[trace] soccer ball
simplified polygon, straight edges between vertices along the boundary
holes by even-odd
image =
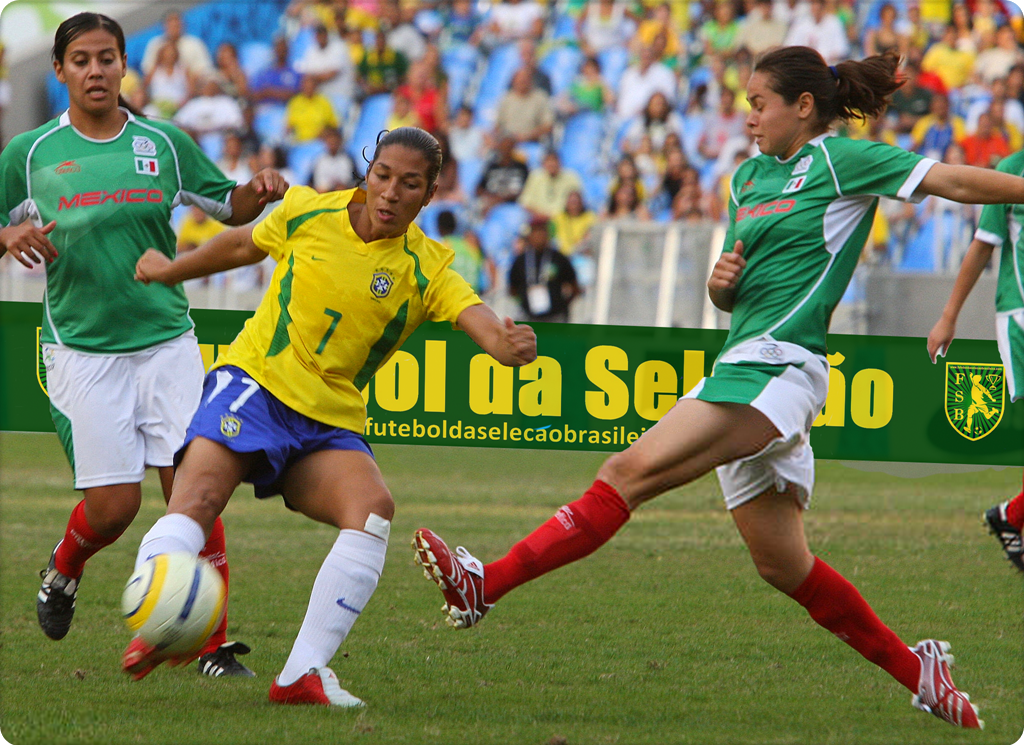
[[[191,656],[199,651],[220,623],[225,611],[226,595],[224,583],[220,575],[206,560],[187,553],[157,554],[143,563],[128,582],[122,596],[122,611],[129,629],[148,644],[163,652],[173,656]]]

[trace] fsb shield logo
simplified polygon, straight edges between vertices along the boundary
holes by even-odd
[[[972,441],[981,439],[993,431],[1001,420],[1005,406],[1005,374],[1002,364],[980,363],[960,363],[946,362],[945,405],[947,420],[960,435]]]

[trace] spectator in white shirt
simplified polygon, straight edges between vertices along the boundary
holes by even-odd
[[[335,127],[325,127],[320,136],[327,150],[317,157],[313,165],[311,186],[321,193],[346,189],[355,186],[358,180],[355,173],[354,163],[343,147],[343,140],[340,130]]]
[[[167,42],[173,43],[177,48],[179,57],[190,72],[198,76],[204,75],[213,69],[213,62],[206,44],[199,38],[184,33],[184,25],[180,12],[173,10],[166,13],[163,20],[163,34],[153,38],[148,42],[144,52],[141,66],[143,74],[148,74],[156,64],[157,56],[160,49]]]
[[[504,0],[499,3],[493,4],[490,11],[488,28],[497,43],[502,43],[527,38],[539,39],[543,32],[544,10],[543,6],[534,0]]]
[[[638,62],[625,70],[621,78],[618,90],[616,116],[620,123],[641,113],[653,94],[657,92],[663,93],[670,104],[675,103],[677,83],[674,73],[663,63],[656,61],[654,52],[649,46],[640,47]]]
[[[785,40],[785,46],[808,46],[819,52],[828,64],[833,65],[847,58],[849,54],[849,43],[841,21],[835,14],[826,12],[824,0],[810,0],[810,13],[806,16],[798,17],[793,23]]]
[[[235,99],[223,93],[219,82],[216,77],[211,75],[203,82],[200,95],[186,102],[173,118],[175,124],[198,137],[208,134],[241,128],[244,124],[241,108]]]
[[[330,34],[325,26],[319,24],[314,31],[314,43],[310,44],[295,65],[296,72],[313,78],[317,85],[319,92],[331,98],[337,97],[351,100],[355,92],[355,69],[347,43],[336,35]]]

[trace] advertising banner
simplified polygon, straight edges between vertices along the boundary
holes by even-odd
[[[369,442],[566,450],[618,451],[634,441],[705,375],[709,373],[726,336],[726,332],[673,328],[537,324],[539,359],[523,368],[505,368],[483,353],[465,334],[444,324],[425,324],[362,390],[367,406],[365,434]],[[948,359],[931,364],[922,338],[829,335],[829,398],[813,429],[811,441],[817,458],[1015,466],[1024,464],[1024,404],[1009,404],[1004,373],[994,341],[956,340]],[[42,309],[40,304],[0,302],[0,431],[53,431],[45,388],[45,369],[37,341]],[[234,338],[250,312],[195,310],[191,311],[206,365]]]

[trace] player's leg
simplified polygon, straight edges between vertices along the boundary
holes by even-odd
[[[1005,393],[1011,405],[1020,406],[1024,404],[1015,402],[1024,397],[1024,310],[1009,314],[998,314],[996,323],[998,347],[1003,364],[1006,384]],[[985,512],[984,518],[990,532],[998,538],[1008,559],[1019,571],[1024,572],[1024,540],[1021,535],[1024,530],[1024,488],[1017,496],[992,507]]]
[[[340,533],[316,576],[305,616],[287,661],[271,687],[270,700],[275,703],[324,704],[346,707],[363,705],[362,701],[341,689],[328,665],[372,596],[383,569],[394,504],[374,459],[367,450],[330,450],[311,453],[287,471],[282,490],[288,505],[310,518],[338,528]]]
[[[631,511],[645,501],[696,478],[720,464],[758,452],[780,435],[764,414],[745,404],[712,403],[686,397],[625,451],[611,456],[599,470],[597,480],[581,498],[560,508],[554,516],[514,546],[505,557],[485,566],[461,548],[454,555],[440,538],[427,529],[418,530],[414,542],[418,562],[445,595],[451,625],[461,629],[475,624],[499,598],[514,588],[566,564],[584,558],[605,543],[628,521]]]
[[[144,455],[142,439],[135,430],[135,396],[130,384],[130,365],[123,356],[91,356],[47,345],[44,349],[52,418],[74,474],[75,487],[83,491],[83,498],[71,512],[63,538],[56,546],[45,569],[40,572],[42,582],[37,597],[37,615],[41,627],[50,638],[61,639],[68,633],[85,564],[98,551],[117,540],[137,514],[141,500],[140,483],[144,476]]]
[[[730,511],[759,573],[766,582],[788,595],[805,608],[813,620],[852,647],[864,657],[885,670],[914,694],[913,704],[955,725],[971,728],[982,726],[968,697],[957,690],[949,676],[948,665],[953,658],[946,654],[949,644],[927,640],[910,649],[878,617],[853,585],[824,561],[811,555],[803,530],[803,505],[791,488],[781,492],[772,487]]]

